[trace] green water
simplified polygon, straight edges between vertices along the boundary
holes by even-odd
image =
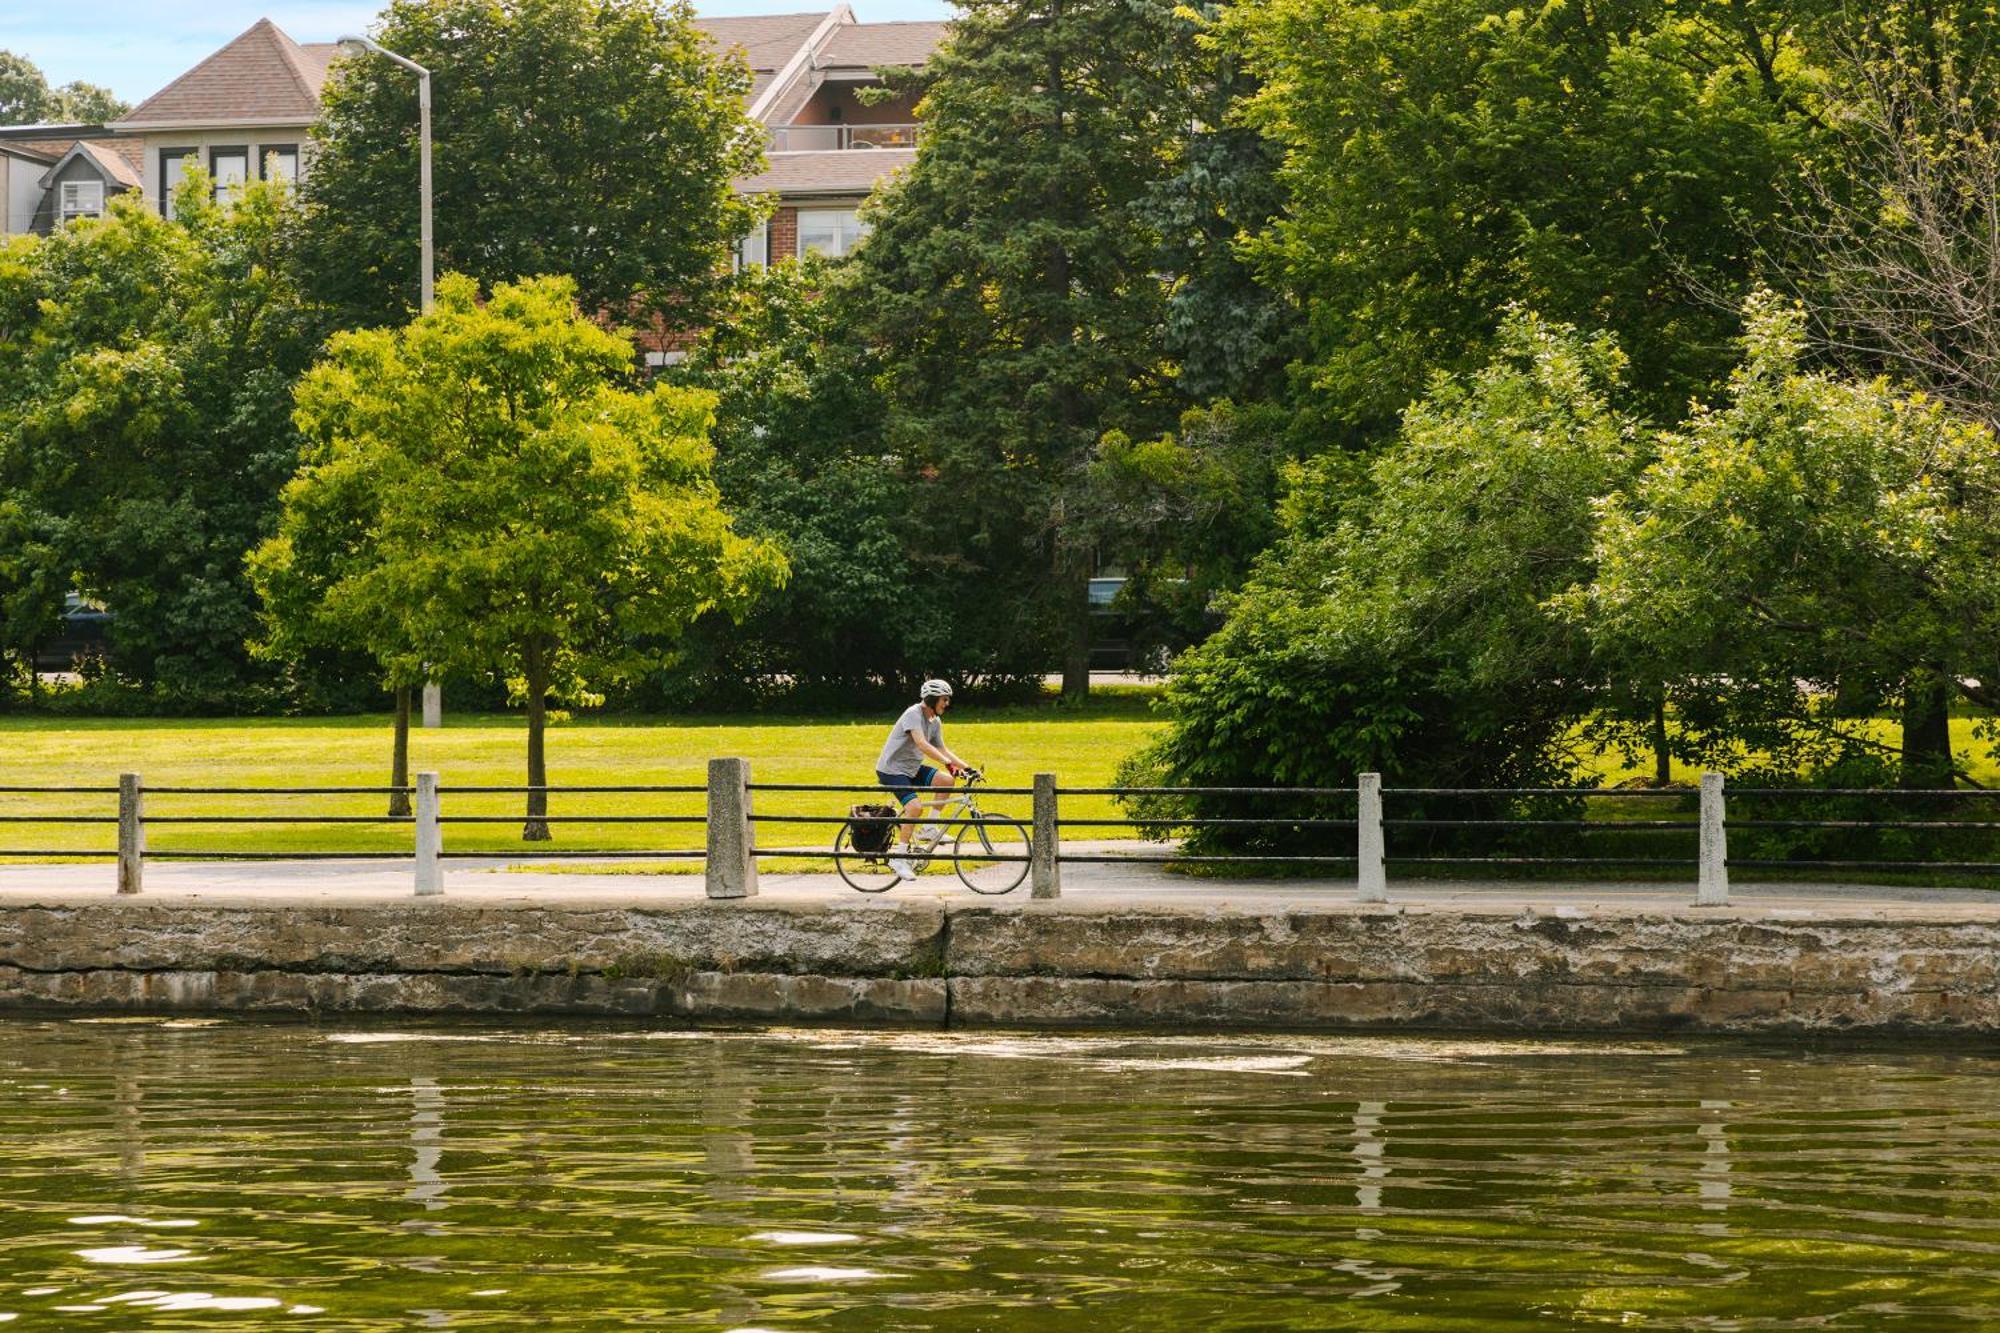
[[[1083,1037],[802,1032],[704,1034],[600,1027],[286,1026],[223,1021],[0,1021],[0,1318],[21,1329],[654,1327],[701,1330],[1496,1328],[1854,1329],[2000,1327],[2000,1062],[1984,1054],[1820,1052],[1709,1044]]]

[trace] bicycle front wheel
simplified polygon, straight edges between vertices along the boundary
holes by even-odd
[[[842,826],[836,837],[833,854],[840,877],[852,888],[863,893],[882,893],[895,886],[901,879],[888,864],[889,851],[865,852],[856,849],[852,841],[853,827],[851,823]]]
[[[993,815],[981,815],[959,827],[954,848],[955,869],[960,879],[974,892],[995,895],[1011,892],[1028,876],[1029,830],[1020,821]]]

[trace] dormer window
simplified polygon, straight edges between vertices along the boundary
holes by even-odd
[[[103,211],[104,189],[102,181],[63,181],[60,186],[60,220],[65,223],[84,218],[100,218]]]

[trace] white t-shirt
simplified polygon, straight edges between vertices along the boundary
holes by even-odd
[[[930,713],[920,702],[907,708],[896,721],[878,759],[877,772],[912,778],[927,760],[911,733],[919,731],[932,746],[941,748],[941,719]]]

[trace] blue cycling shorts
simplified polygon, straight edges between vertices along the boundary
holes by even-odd
[[[923,791],[929,788],[938,772],[934,765],[922,765],[913,777],[877,771],[878,782],[898,800],[899,804],[906,805]]]

